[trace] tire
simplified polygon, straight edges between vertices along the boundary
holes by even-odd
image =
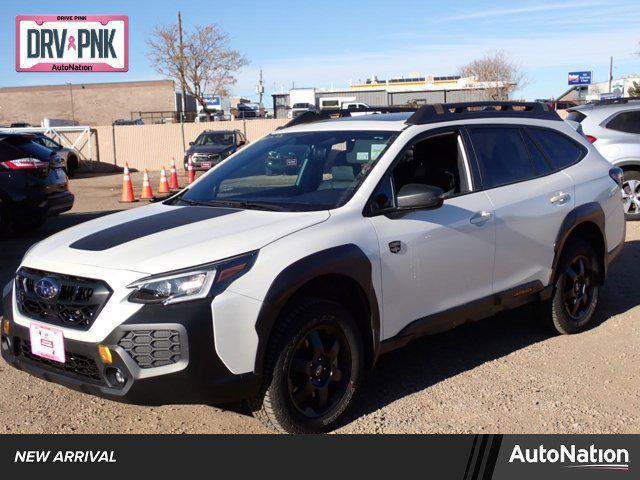
[[[267,352],[265,370],[266,378],[262,393],[249,402],[253,413],[267,428],[282,433],[307,434],[325,432],[336,428],[353,400],[362,380],[364,369],[364,357],[361,336],[353,318],[340,304],[324,300],[307,298],[298,302],[279,319]]]
[[[32,231],[38,228],[44,224],[46,218],[43,216],[37,216],[39,217],[22,218],[20,219],[14,218],[12,224],[12,229],[16,232],[23,233]]]
[[[78,167],[78,162],[76,156],[72,156],[68,158],[67,159],[66,167],[67,175],[69,178],[73,178]]]
[[[551,300],[541,304],[545,311],[545,320],[553,332],[560,334],[575,334],[587,330],[593,323],[598,302],[600,287],[599,287],[601,275],[598,259],[594,250],[588,243],[581,239],[574,239],[564,250],[558,266],[559,272],[555,285],[554,294]]]
[[[640,220],[640,171],[634,170],[625,170],[623,176],[623,195],[625,218],[628,221],[636,221]]]
[[[0,237],[1,237],[7,232],[9,224],[9,218],[7,209],[2,199],[0,199]]]

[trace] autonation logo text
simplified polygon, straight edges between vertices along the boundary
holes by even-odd
[[[629,451],[626,449],[604,449],[591,445],[587,448],[578,448],[574,445],[567,446],[562,445],[558,448],[547,448],[543,445],[533,448],[523,448],[516,444],[509,459],[509,463],[562,463],[564,467],[575,468],[617,470],[629,470]]]

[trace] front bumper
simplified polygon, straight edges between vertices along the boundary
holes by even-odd
[[[109,347],[112,354],[112,364],[104,364],[99,357],[98,344],[68,339],[64,339],[67,362],[62,364],[31,355],[28,347],[29,329],[14,322],[12,316],[12,288],[3,299],[4,318],[10,321],[10,335],[2,334],[2,356],[11,366],[40,378],[83,392],[121,402],[143,405],[186,404],[222,404],[250,398],[258,393],[261,383],[261,377],[252,373],[237,375],[230,372],[215,352],[209,299],[165,306],[147,304],[114,330],[100,343]],[[145,369],[123,346],[121,339],[131,331],[144,333],[157,330],[178,332],[179,338],[178,359],[170,364]],[[115,380],[113,368],[117,368],[125,378],[125,385],[119,386]]]
[[[213,160],[192,160],[192,166],[195,171],[207,171],[212,168],[219,164],[225,157],[221,157]],[[185,171],[188,171],[188,160],[189,159],[185,158],[184,163],[184,167]],[[203,166],[203,163],[210,164],[210,166]]]

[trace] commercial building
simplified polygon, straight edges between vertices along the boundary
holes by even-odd
[[[636,84],[640,85],[640,76],[631,75],[609,81],[598,82],[587,85],[576,85],[572,86],[559,96],[556,101],[558,108],[566,108],[588,102],[613,98],[618,98],[631,96],[629,92]]]
[[[447,76],[426,76],[412,75],[408,77],[381,80],[374,76],[362,83],[351,84],[348,88],[340,89],[323,89],[319,88],[293,89],[288,92],[272,94],[274,114],[276,118],[284,118],[290,116],[290,111],[294,104],[300,103],[296,98],[306,98],[303,103],[312,103],[313,96],[313,105],[320,108],[327,98],[339,98],[344,102],[363,103],[372,106],[387,106],[416,105],[451,102],[462,102],[491,100],[490,90],[496,86],[490,82],[479,82],[473,77]]]
[[[77,83],[58,85],[11,87],[0,88],[0,125],[8,125],[22,121],[38,127],[45,118],[69,120],[79,125],[110,125],[115,119],[132,119],[141,118],[147,123],[154,123],[155,118],[171,117],[181,109],[181,102],[173,81],[168,80],[116,82],[110,83]],[[187,112],[191,109],[195,112],[195,104],[192,99],[188,99]]]

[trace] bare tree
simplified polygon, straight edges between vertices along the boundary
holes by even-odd
[[[204,94],[214,94],[224,96],[229,95],[229,88],[237,82],[235,75],[239,69],[248,64],[248,60],[239,52],[230,48],[228,35],[214,24],[197,27],[191,32],[185,32],[183,45],[184,59],[181,58],[179,33],[177,24],[157,25],[148,41],[149,51],[148,55],[153,64],[154,69],[159,73],[174,79],[178,83],[184,82],[187,92],[192,95],[201,106],[207,117],[211,114],[204,98]]]
[[[504,100],[508,100],[510,95],[515,91],[526,85],[527,81],[520,65],[514,61],[503,51],[487,52],[482,58],[474,60],[459,69],[459,74],[464,77],[475,77],[478,82],[487,82],[487,91],[493,100],[499,101]]]

